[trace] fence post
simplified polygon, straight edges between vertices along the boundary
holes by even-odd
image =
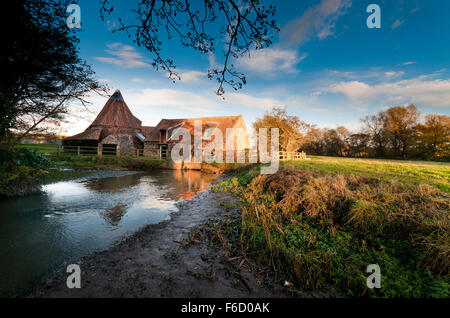
[[[80,156],[80,146],[78,146],[77,151],[77,155]]]
[[[59,157],[60,153],[60,145],[57,145],[57,154]]]

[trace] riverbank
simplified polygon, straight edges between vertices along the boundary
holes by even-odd
[[[79,156],[68,154],[52,152],[40,152],[37,150],[46,150],[47,148],[34,147],[30,149],[25,147],[19,147],[16,151],[24,154],[33,160],[28,159],[29,163],[21,158],[13,158],[1,166],[0,164],[0,199],[13,198],[38,193],[42,185],[58,181],[62,181],[84,176],[93,170],[116,170],[139,171],[147,172],[159,169],[174,169],[170,161],[144,157],[108,156],[84,155]],[[248,166],[247,165],[235,164],[210,164],[202,163],[201,168],[202,173],[219,175],[244,169]]]
[[[308,161],[283,162],[275,175],[261,176],[257,167],[249,167],[215,186],[209,191],[179,204],[180,211],[172,215],[171,220],[147,227],[109,250],[81,258],[82,286],[81,290],[69,290],[65,285],[67,274],[62,270],[54,279],[31,294],[31,297],[284,297],[448,297],[449,293],[449,221],[450,199],[448,189],[449,166],[417,163],[395,164],[389,161],[347,160],[341,163],[338,158],[314,158]],[[367,268],[372,263],[381,267],[382,289],[368,289],[366,284]]]
[[[289,287],[284,287],[280,279],[266,275],[267,271],[254,271],[257,265],[238,257],[231,256],[209,239],[213,225],[229,217],[239,217],[239,200],[227,193],[215,193],[208,191],[199,194],[190,200],[181,201],[178,205],[179,211],[172,214],[170,220],[146,227],[108,250],[84,257],[79,262],[82,274],[82,289],[67,289],[66,284],[67,275],[63,269],[50,281],[33,292],[29,297],[284,297],[289,296]]]
[[[450,195],[438,189],[449,190],[447,180],[444,176],[450,174],[450,166],[413,164],[395,166],[390,162],[378,161],[376,165],[369,165],[366,160],[348,162],[341,164],[337,158],[320,158],[320,160],[284,162],[277,173],[270,175],[260,175],[258,169],[251,169],[214,187],[212,191],[232,193],[240,198],[242,213],[234,222],[221,223],[220,236],[225,238],[229,250],[240,254],[249,255],[283,275],[297,291],[318,289],[330,292],[337,292],[348,297],[449,297]],[[381,271],[381,288],[369,289],[366,281],[369,274],[366,270],[369,264],[377,264]],[[377,177],[373,176],[375,169],[378,173]]]

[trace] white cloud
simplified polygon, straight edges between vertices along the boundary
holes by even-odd
[[[402,71],[390,71],[383,73],[388,77],[393,78],[391,77],[396,77],[404,75],[404,72]]]
[[[414,61],[409,61],[401,64],[401,65],[405,66],[415,64],[417,63]]]
[[[302,17],[298,18],[287,23],[280,33],[280,38],[285,45],[300,46],[311,38],[316,36],[321,40],[333,34],[334,34],[335,21],[342,15],[346,13],[347,9],[351,7],[353,1],[349,0],[322,0],[319,4],[311,8],[304,13]]]
[[[372,92],[370,86],[362,82],[356,81],[349,81],[345,82],[341,82],[337,84],[332,85],[328,90],[334,93],[341,93],[345,95],[349,98],[353,100],[362,99],[369,96]]]
[[[262,74],[273,76],[279,73],[297,73],[296,65],[306,58],[306,54],[299,56],[297,50],[286,50],[270,48],[268,49],[256,50],[248,56],[239,59],[239,64],[243,69]]]
[[[270,109],[275,106],[283,106],[282,102],[276,99],[267,97],[256,97],[242,93],[229,93],[225,95],[225,102],[228,103],[240,106],[249,107],[253,107],[266,109]]]
[[[116,42],[111,44],[107,45],[108,49],[104,51],[112,56],[108,57],[95,57],[95,59],[102,62],[119,66],[126,68],[134,68],[147,67],[150,65],[142,60],[144,59],[141,54],[135,50],[135,48],[131,46]]]
[[[178,75],[180,76],[181,80],[182,81],[192,83],[196,83],[200,81],[204,78],[206,78],[206,73],[204,72],[196,71],[192,70],[190,71],[184,71],[179,73]]]
[[[412,103],[425,107],[450,107],[450,79],[430,79],[430,76],[425,75],[416,78],[387,83],[372,85],[363,82],[357,81],[340,82],[329,87],[328,91],[334,93],[339,93],[343,94],[352,100],[360,102],[379,101],[384,103],[389,102],[398,104],[403,103],[403,104]]]
[[[404,22],[402,19],[397,19],[397,21],[396,19],[392,25],[392,28],[393,30],[401,26]]]
[[[137,77],[130,80],[134,83],[142,83],[145,81],[141,78]]]
[[[201,95],[186,91],[174,89],[152,89],[148,88],[142,90],[138,93],[134,94],[130,94],[125,97],[127,104],[133,107],[168,107],[192,111],[201,111],[207,109],[215,104],[213,100],[206,98]]]

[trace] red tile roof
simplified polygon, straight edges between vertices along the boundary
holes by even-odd
[[[145,141],[156,142],[160,142],[161,137],[160,132],[162,130],[167,130],[172,127],[182,124],[182,127],[188,129],[192,136],[194,133],[194,121],[199,120],[202,122],[203,132],[208,126],[215,127],[221,130],[225,137],[226,128],[231,128],[239,126],[239,127],[246,128],[245,124],[242,118],[242,114],[238,116],[232,116],[210,117],[193,118],[177,119],[163,119],[159,122],[157,126],[153,128],[153,129],[147,137]]]
[[[66,140],[99,140],[104,138],[113,131],[125,133],[124,132],[135,134],[135,130],[141,130],[142,126],[141,121],[134,116],[128,107],[124,100],[120,90],[116,90],[106,103],[104,107],[90,126],[83,132],[79,134],[66,138]],[[151,130],[146,127],[148,134]]]
[[[103,128],[93,129],[88,128],[83,132],[70,137],[65,138],[65,140],[99,140]]]
[[[147,137],[150,133],[155,127],[153,126],[142,126],[142,134]]]

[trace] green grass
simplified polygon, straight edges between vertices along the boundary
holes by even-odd
[[[144,157],[135,158],[137,157],[113,156],[99,156],[81,155],[81,156],[66,154],[62,154],[58,155],[54,155],[49,157],[54,166],[65,166],[83,168],[103,168],[107,167],[116,168],[121,168],[133,170],[149,170],[159,168],[164,164],[164,160]]]
[[[450,278],[449,274],[450,264],[450,199],[448,181],[449,165],[429,162],[406,162],[402,161],[314,157],[310,160],[283,162],[277,174],[260,176],[258,169],[254,167],[213,187],[213,191],[227,191],[240,196],[242,212],[234,223],[221,222],[216,228],[222,228],[220,237],[226,237],[229,251],[240,251],[241,255],[251,255],[277,272],[281,279],[293,283],[297,291],[322,290],[339,293],[351,297],[449,297]],[[381,269],[381,289],[368,289],[366,285],[366,269],[369,264],[378,264]]]
[[[389,180],[396,179],[403,183],[418,185],[419,184],[429,184],[437,187],[446,193],[450,193],[450,163],[443,163],[420,161],[402,161],[398,160],[366,159],[329,157],[314,156],[309,160],[284,161],[281,165],[289,169],[292,165],[295,169],[306,169],[326,173],[350,175],[359,175],[368,177],[381,178],[385,180]]]
[[[16,146],[19,148],[24,148],[30,150],[34,150],[40,153],[47,154],[56,154],[57,152],[58,147],[57,145],[47,144],[21,144]]]

